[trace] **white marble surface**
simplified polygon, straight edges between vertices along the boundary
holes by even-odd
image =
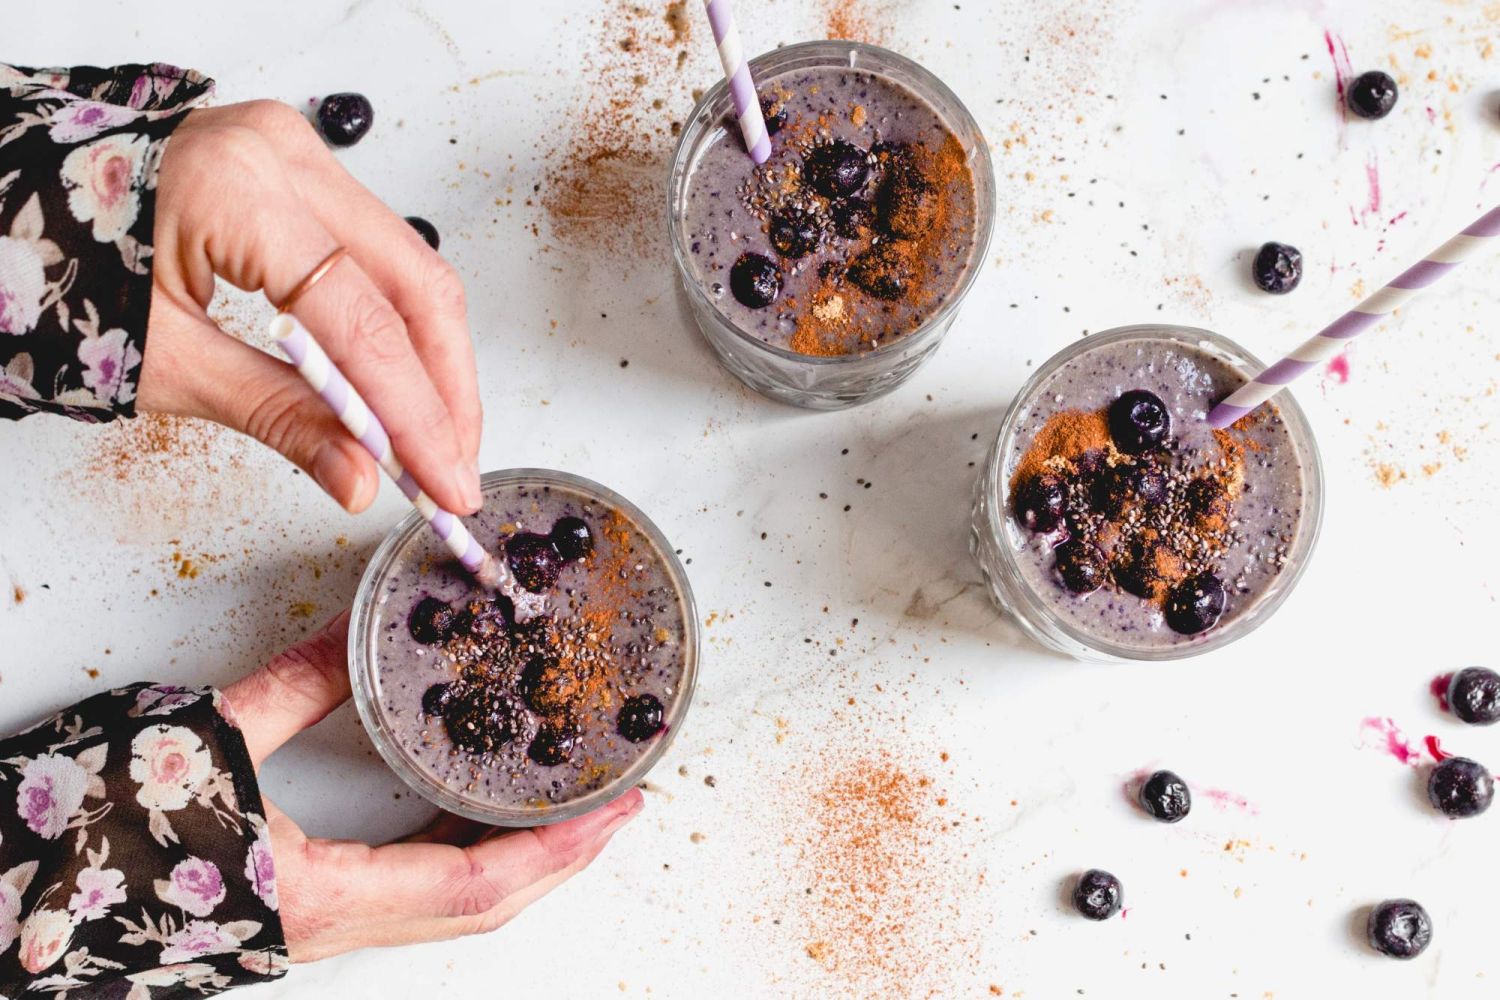
[[[1467,730],[1439,712],[1426,687],[1439,671],[1496,659],[1499,258],[1476,262],[1352,346],[1348,384],[1311,379],[1296,390],[1319,433],[1329,483],[1323,541],[1299,591],[1263,630],[1215,656],[1159,667],[1065,663],[1030,644],[989,605],[964,546],[973,467],[1028,368],[1085,331],[1155,319],[1211,326],[1273,357],[1500,198],[1500,13],[1487,1],[1230,3],[1023,0],[862,4],[863,27],[935,69],[969,103],[994,143],[1002,210],[986,270],[939,356],[899,393],[851,413],[808,415],[760,400],[720,373],[689,322],[659,237],[591,240],[535,202],[599,100],[576,54],[620,54],[612,4],[370,0],[355,3],[139,4],[68,1],[7,9],[5,57],[24,62],[169,60],[214,74],[222,101],[363,90],[377,107],[374,133],[340,158],[398,211],[431,217],[469,284],[487,411],[484,466],[546,465],[592,476],[631,497],[684,549],[707,627],[702,680],[687,726],[654,777],[646,811],[590,870],[492,937],[328,960],[248,996],[831,997],[900,994],[847,962],[831,973],[805,953],[827,915],[807,906],[808,779],[881,751],[933,781],[922,822],[959,822],[900,874],[933,902],[908,914],[903,987],[914,995],[1155,998],[1494,997],[1497,984],[1495,816],[1451,824],[1425,808],[1416,772],[1361,744],[1360,719],[1379,714],[1468,755],[1500,763],[1500,730]],[[390,487],[367,515],[347,519],[274,457],[224,436],[193,430],[172,452],[130,460],[134,434],[40,418],[0,429],[0,580],[26,597],[0,605],[0,732],[107,685],[143,678],[224,683],[346,603],[369,550],[403,509]],[[426,815],[372,754],[352,711],[345,708],[270,763],[263,788],[318,834],[396,836]],[[1142,819],[1119,792],[1129,773],[1155,764],[1247,799],[1251,808],[1207,802],[1172,829]],[[1403,965],[1370,954],[1353,928],[1362,906],[1394,894],[1422,899],[1438,928],[1428,954]],[[1324,30],[1343,40],[1355,69],[1386,67],[1402,81],[1401,104],[1383,123],[1341,122]],[[692,2],[688,63],[645,75],[637,120],[666,124],[715,76],[701,13]],[[748,49],[824,34],[824,4],[739,0]],[[1094,926],[1066,910],[1062,880],[1086,866],[1110,867],[1126,882],[1129,918]],[[1296,293],[1275,299],[1249,286],[1247,250],[1270,238],[1300,245],[1309,267]],[[639,184],[656,184],[667,140],[643,136]],[[265,314],[231,300],[222,311],[234,329],[253,329]]]

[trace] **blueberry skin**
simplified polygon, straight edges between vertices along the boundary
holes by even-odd
[[[411,635],[417,642],[428,645],[444,642],[454,634],[457,615],[453,608],[438,598],[429,596],[423,598],[411,611],[408,620],[408,628]]]
[[[434,225],[423,217],[409,216],[404,219],[422,238],[434,251],[439,250],[440,236]]]
[[[548,767],[558,766],[568,761],[578,740],[577,730],[567,723],[553,724],[549,723],[542,726],[528,747],[528,757],[537,764]]]
[[[1180,582],[1169,592],[1164,610],[1164,617],[1169,627],[1179,634],[1194,635],[1205,631],[1217,624],[1227,605],[1227,597],[1222,581],[1208,573],[1199,573]]]
[[[1061,523],[1065,509],[1066,493],[1064,482],[1060,477],[1049,474],[1040,474],[1022,483],[1018,489],[1014,501],[1015,514],[1020,523],[1030,531],[1046,533],[1053,530]]]
[[[1372,909],[1367,924],[1367,939],[1372,948],[1385,955],[1404,960],[1415,958],[1427,948],[1431,940],[1433,929],[1429,915],[1421,905],[1410,899],[1394,899],[1384,901]]]
[[[583,519],[575,517],[564,517],[555,522],[549,536],[554,547],[564,560],[570,562],[583,558],[593,551],[594,541],[590,528]]]
[[[1500,720],[1500,674],[1483,667],[1471,667],[1460,670],[1452,676],[1448,691],[1448,702],[1453,714],[1463,722],[1478,725],[1491,725]]]
[[[1296,288],[1302,276],[1302,255],[1296,247],[1276,242],[1267,242],[1260,247],[1252,263],[1252,277],[1257,287],[1270,294],[1285,294]]]
[[[776,300],[781,290],[781,279],[776,264],[767,256],[747,251],[739,257],[731,267],[730,276],[730,289],[735,298],[742,304],[751,309],[765,308]]]
[[[838,140],[813,148],[803,160],[803,176],[813,190],[829,198],[849,197],[859,191],[869,175],[868,153],[846,141]]]
[[[1110,406],[1107,413],[1108,423],[1112,439],[1119,450],[1132,455],[1143,453],[1162,444],[1171,432],[1171,418],[1166,406],[1160,397],[1148,391],[1136,389],[1123,393]]]
[[[1451,818],[1465,818],[1483,814],[1490,806],[1495,795],[1492,775],[1482,764],[1464,757],[1450,757],[1437,764],[1429,776],[1427,792],[1429,800],[1434,807]]]
[[[508,539],[505,545],[506,557],[513,574],[522,587],[534,593],[539,593],[548,589],[554,584],[564,562],[549,537],[531,533],[519,533]]]
[[[1123,890],[1120,882],[1113,874],[1099,869],[1090,869],[1082,874],[1072,892],[1072,901],[1079,913],[1090,920],[1101,921],[1109,918],[1120,910],[1123,900]]]
[[[768,237],[772,245],[783,259],[793,260],[799,259],[816,250],[821,238],[821,233],[817,224],[810,215],[793,211],[773,216],[769,223]]]
[[[351,146],[361,140],[373,125],[373,107],[364,95],[346,92],[330,95],[324,98],[317,111],[317,122],[321,133],[330,144],[339,147]]]
[[[1191,797],[1188,787],[1180,777],[1171,771],[1159,770],[1148,777],[1139,790],[1138,800],[1143,809],[1157,820],[1168,823],[1176,823],[1186,817],[1191,809]]]
[[[1076,595],[1084,595],[1098,590],[1108,579],[1108,566],[1101,552],[1095,546],[1076,540],[1069,540],[1056,548],[1054,566],[1067,590]]]
[[[1346,92],[1346,101],[1350,110],[1360,117],[1372,120],[1383,118],[1392,110],[1397,102],[1398,90],[1395,81],[1386,73],[1379,71],[1369,71],[1355,78],[1349,85]]]
[[[660,732],[663,727],[664,710],[662,704],[653,694],[643,694],[627,698],[617,717],[617,731],[630,742],[643,742]]]

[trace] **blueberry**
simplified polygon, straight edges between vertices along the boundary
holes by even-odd
[[[423,218],[415,216],[409,216],[404,219],[422,238],[433,250],[439,250],[440,238],[438,231],[432,223]]]
[[[1098,590],[1106,581],[1108,574],[1107,562],[1097,548],[1092,545],[1076,540],[1070,540],[1058,546],[1055,551],[1055,568],[1062,580],[1064,586],[1072,593],[1082,595]]]
[[[317,123],[324,138],[332,145],[342,147],[350,146],[358,142],[369,130],[373,122],[373,109],[366,96],[356,93],[337,93],[324,98],[317,111]]]
[[[869,202],[861,197],[837,200],[831,206],[830,212],[834,232],[847,239],[857,239],[863,237],[873,225],[873,213]]]
[[[518,533],[506,541],[505,548],[507,559],[512,572],[522,587],[534,593],[539,593],[551,587],[555,582],[564,562],[549,537],[531,533]]]
[[[1212,478],[1202,477],[1191,480],[1184,492],[1184,499],[1189,510],[1200,517],[1223,517],[1229,513],[1229,499],[1222,482]]]
[[[1066,491],[1064,481],[1057,475],[1042,473],[1023,481],[1016,492],[1014,503],[1016,517],[1026,529],[1038,532],[1051,532],[1061,523],[1065,507]]]
[[[1107,468],[1099,478],[1094,490],[1096,502],[1109,516],[1117,516],[1128,506],[1137,503],[1149,506],[1161,503],[1166,498],[1167,488],[1166,477],[1154,463],[1144,462],[1136,464],[1123,464]]]
[[[435,644],[445,641],[453,635],[455,630],[456,614],[453,608],[438,598],[429,596],[423,598],[411,611],[408,620],[408,628],[413,638],[421,644]]]
[[[1120,882],[1113,874],[1099,869],[1090,869],[1082,874],[1072,892],[1072,900],[1079,913],[1091,920],[1102,921],[1112,916],[1120,910],[1123,899],[1123,890]]]
[[[1169,412],[1160,397],[1148,391],[1138,389],[1124,392],[1108,408],[1108,423],[1113,441],[1119,450],[1128,454],[1141,454],[1162,444],[1171,432],[1171,421]]]
[[[787,122],[787,114],[784,102],[777,98],[761,96],[759,102],[765,123],[768,137],[776,135]]]
[[[1296,247],[1276,242],[1267,242],[1257,251],[1252,264],[1252,277],[1256,285],[1264,291],[1274,294],[1286,294],[1298,286],[1302,275],[1302,255]]]
[[[531,709],[541,715],[556,715],[567,710],[575,694],[574,686],[557,661],[541,655],[530,657],[518,678],[518,691]]]
[[[773,215],[769,221],[768,235],[771,244],[782,258],[791,260],[800,259],[816,249],[821,238],[821,232],[817,223],[810,214],[798,211],[789,211]]]
[[[1157,820],[1168,823],[1175,823],[1187,816],[1191,808],[1191,797],[1188,787],[1180,777],[1171,771],[1159,770],[1150,775],[1140,788],[1138,800],[1143,809]]]
[[[869,173],[866,151],[845,141],[838,140],[814,148],[805,155],[803,165],[803,177],[813,190],[829,198],[847,197],[854,194],[864,185]]]
[[[1168,625],[1173,631],[1186,635],[1198,634],[1210,628],[1218,622],[1226,607],[1226,594],[1223,584],[1217,577],[1207,573],[1198,573],[1180,582],[1169,592],[1165,606],[1165,618]]]
[[[848,268],[848,276],[855,285],[875,298],[888,301],[899,300],[905,293],[912,276],[911,266],[892,243],[886,242],[872,247],[854,259]]]
[[[594,541],[590,528],[583,519],[576,517],[564,517],[555,522],[550,534],[551,541],[560,556],[566,561],[574,561],[584,558],[593,551]]]
[[[576,727],[565,721],[554,723],[547,723],[541,726],[528,748],[528,758],[540,765],[550,767],[563,764],[569,759],[575,747],[579,737]]]
[[[485,689],[473,689],[452,695],[444,707],[443,717],[448,734],[454,743],[462,749],[474,753],[487,753],[499,749],[512,740],[520,730],[522,722],[519,705],[502,695],[497,695]]]
[[[886,231],[899,238],[915,240],[931,229],[936,220],[939,199],[937,188],[916,168],[896,170],[888,174],[877,195],[877,220]]]
[[[643,694],[630,697],[626,700],[617,717],[617,727],[619,734],[632,742],[641,742],[651,738],[663,728],[664,711],[661,702],[653,694]]]
[[[1419,904],[1409,899],[1394,899],[1384,901],[1373,908],[1367,922],[1367,939],[1372,948],[1385,955],[1403,960],[1417,957],[1428,947],[1432,936],[1432,923],[1426,910]]]
[[[492,639],[505,634],[514,624],[514,608],[509,598],[499,595],[493,600],[477,600],[470,603],[463,613],[466,618],[464,631],[478,640]]]
[[[558,634],[556,624],[552,614],[534,616],[525,622],[515,623],[514,630],[517,643],[533,652],[554,650],[558,643]]]
[[[1434,807],[1449,817],[1462,818],[1479,815],[1489,809],[1494,796],[1494,788],[1491,774],[1484,766],[1470,759],[1456,756],[1443,760],[1434,767],[1429,777],[1427,792],[1429,800]]]
[[[1346,94],[1347,103],[1350,110],[1360,117],[1373,120],[1385,117],[1396,105],[1398,94],[1396,83],[1388,74],[1380,71],[1370,71],[1360,75],[1350,82]]]
[[[1448,691],[1448,701],[1453,714],[1462,721],[1470,724],[1489,725],[1500,720],[1500,674],[1482,667],[1471,667],[1460,670],[1452,676]]]
[[[443,715],[453,693],[453,685],[448,683],[440,683],[430,686],[424,693],[421,700],[421,707],[423,715],[435,717]]]
[[[767,256],[747,251],[737,259],[730,271],[730,288],[735,298],[748,308],[757,309],[767,306],[776,300],[781,290],[781,280],[776,264]]]
[[[1128,548],[1123,559],[1114,567],[1113,574],[1116,584],[1126,592],[1144,599],[1154,599],[1158,596],[1163,580],[1159,566],[1162,548],[1152,543],[1136,542]]]

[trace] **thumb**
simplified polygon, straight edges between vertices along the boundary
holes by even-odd
[[[222,692],[238,721],[255,767],[293,736],[319,722],[351,695],[347,661],[347,636],[350,616],[347,610],[336,616],[314,635],[272,658],[265,666],[231,684]]]

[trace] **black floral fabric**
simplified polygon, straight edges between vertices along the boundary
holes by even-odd
[[[0,742],[0,998],[33,997],[134,1000],[199,997],[282,976],[288,967],[269,834],[254,773],[243,738],[216,690],[138,684],[96,695]]]
[[[166,142],[187,111],[211,96],[213,81],[197,73],[163,64],[34,69],[0,63],[0,417],[17,418],[45,410],[95,422],[132,415],[148,320],[151,291],[152,242],[157,174]]]

